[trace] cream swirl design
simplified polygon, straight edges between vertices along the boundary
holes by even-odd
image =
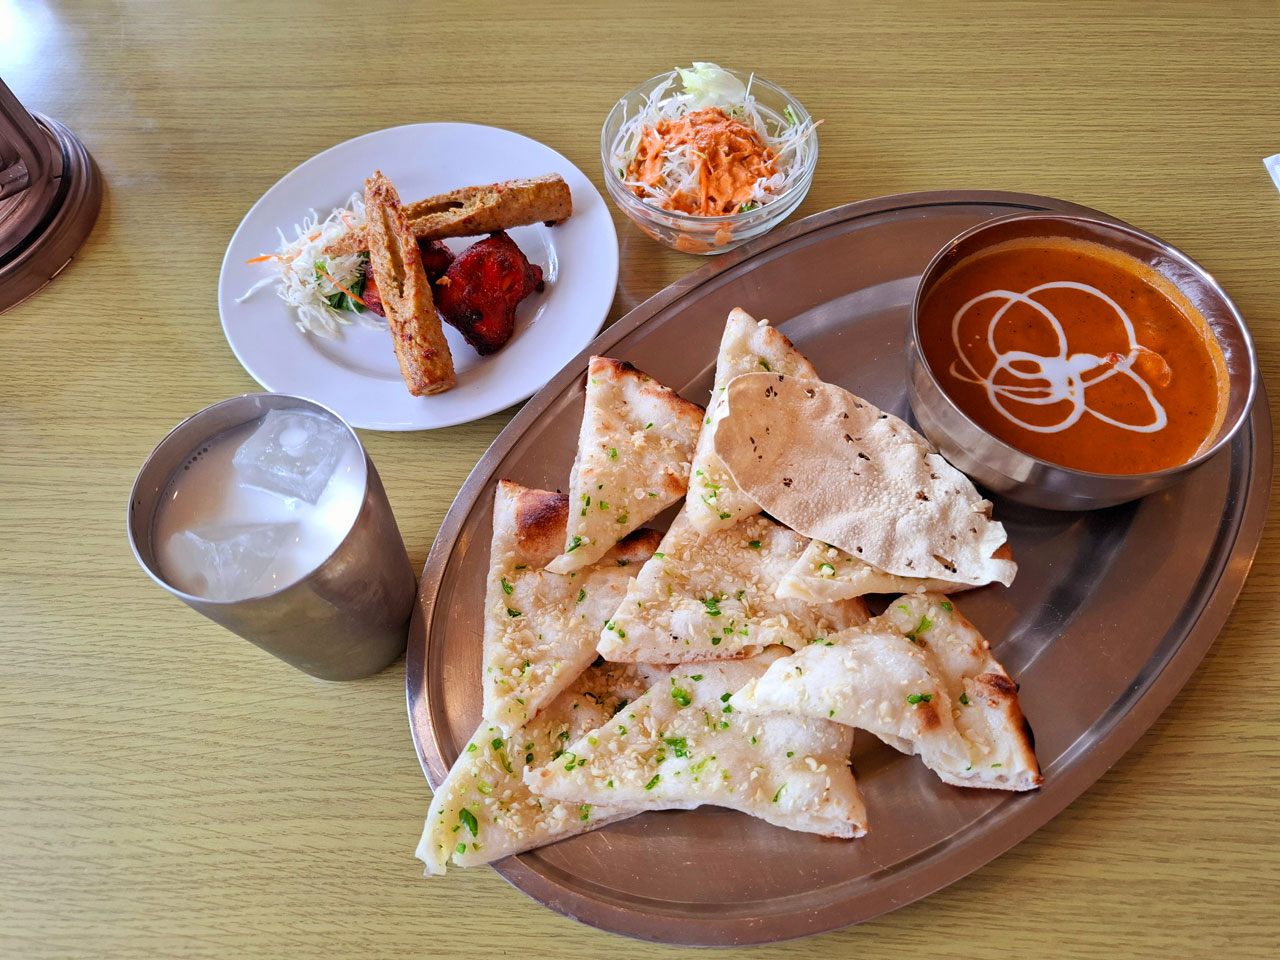
[[[998,288],[971,299],[956,312],[952,324],[952,341],[960,361],[951,364],[950,373],[960,379],[983,387],[992,406],[1007,419],[1029,431],[1054,434],[1071,427],[1086,413],[1114,426],[1137,433],[1155,433],[1167,425],[1167,413],[1154,396],[1150,384],[1132,367],[1144,353],[1164,364],[1159,355],[1137,343],[1133,323],[1120,305],[1093,285],[1070,281],[1053,281],[1034,286],[1022,293]],[[1075,289],[1101,300],[1116,314],[1129,340],[1126,354],[1114,352],[1101,357],[1090,353],[1070,353],[1062,324],[1048,307],[1034,299],[1034,294],[1053,289]],[[1022,304],[1036,311],[1051,326],[1057,341],[1057,355],[1046,356],[1023,350],[1000,351],[996,345],[996,330],[1010,309]],[[1087,390],[1117,375],[1131,379],[1144,394],[1152,413],[1151,423],[1133,424],[1115,419],[1087,406]],[[986,343],[997,360],[987,375],[980,374],[969,358],[960,342],[960,325],[966,314],[977,304],[993,299],[1003,301],[988,323]],[[1064,417],[1057,422],[1045,425],[1029,423],[1007,408],[1006,400],[1038,407],[1064,403],[1070,405]],[[1019,383],[995,383],[997,376],[1004,373]],[[962,362],[967,373],[957,367]]]

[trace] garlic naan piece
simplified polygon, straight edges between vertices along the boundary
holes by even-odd
[[[600,562],[565,576],[542,569],[563,545],[570,500],[565,494],[530,489],[506,480],[499,482],[494,500],[493,536],[485,604],[483,648],[483,716],[506,733],[517,729],[572,683],[595,658],[600,630],[619,605],[632,574],[651,556],[662,535],[650,530],[637,531],[606,553]]]
[[[712,448],[712,437],[716,423],[723,415],[725,407],[721,400],[730,380],[743,373],[771,371],[799,377],[817,379],[818,375],[811,363],[794,347],[787,337],[769,325],[767,320],[757,321],[743,310],[735,308],[729,314],[717,357],[712,396],[704,426],[699,436],[693,459],[687,510],[694,528],[703,534],[730,527],[742,518],[758,513],[760,508],[748,495],[742,492]]]
[[[751,659],[683,666],[597,729],[571,744],[562,758],[524,773],[525,782],[535,794],[569,803],[614,805],[648,810],[691,809],[707,803],[734,809],[789,829],[848,839],[866,834],[866,813],[848,762],[854,732],[827,719],[810,719],[787,713],[739,714],[726,703],[732,694],[785,654],[777,647]]]
[[[895,600],[885,613],[863,625],[832,636],[772,665],[767,672],[735,694],[730,703],[742,712],[788,710],[807,716],[825,718],[870,732],[902,752],[917,754],[944,782],[958,786],[1024,791],[1039,787],[1041,779],[1030,730],[1018,702],[1016,686],[990,652],[988,643],[946,596],[914,593]]]
[[[567,574],[596,561],[624,537],[683,496],[688,488],[691,460],[705,412],[628,363],[594,356],[589,363],[584,412],[569,488],[571,507],[562,553],[547,566],[552,573]]]
[[[426,875],[444,874],[447,862],[463,868],[486,863],[594,829],[638,813],[639,809],[561,803],[534,797],[521,779],[526,767],[553,762],[571,741],[611,718],[624,704],[641,696],[649,686],[636,667],[605,664],[588,670],[531,722],[506,735],[495,725],[483,721],[434,795],[416,855],[426,863]]]
[[[775,597],[781,577],[792,568],[804,549],[806,539],[760,515],[748,517],[729,528],[701,535],[692,527],[688,505],[679,513],[654,553],[627,587],[626,595],[600,633],[598,651],[608,660],[637,662],[678,663],[753,656],[772,643],[798,648],[821,636],[864,622],[870,615],[861,600],[844,600],[823,605]]]
[[[947,594],[973,589],[973,585],[956,583],[943,580],[903,577],[886,573],[829,544],[813,539],[802,555],[780,580],[777,597],[799,599],[812,603],[829,602],[878,593],[910,593],[933,592]],[[1005,544],[994,553],[997,558],[1013,556]]]
[[[713,447],[740,487],[773,517],[804,535],[835,546],[891,575],[977,585],[998,581],[1008,586],[1017,570],[1015,562],[993,556],[1007,538],[1002,525],[990,519],[991,503],[980,496],[968,478],[949,464],[909,425],[845,390],[824,382],[753,372],[733,379],[724,394],[728,410],[714,426]]]

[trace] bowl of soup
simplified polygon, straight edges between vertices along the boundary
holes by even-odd
[[[906,346],[909,400],[922,431],[950,462],[992,491],[1032,506],[1063,510],[1094,509],[1135,499],[1167,486],[1222,450],[1245,421],[1256,390],[1257,366],[1249,331],[1230,298],[1201,266],[1165,242],[1121,223],[1072,215],[1033,212],[991,220],[963,232],[935,256],[922,275],[912,306]]]

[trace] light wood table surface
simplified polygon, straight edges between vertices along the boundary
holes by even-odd
[[[798,216],[876,195],[935,188],[992,188],[1053,195],[1102,209],[1170,240],[1212,270],[1250,321],[1273,398],[1280,393],[1280,198],[1261,161],[1280,150],[1280,20],[1275,2],[571,4],[100,2],[0,1],[0,73],[24,103],[68,123],[98,159],[107,185],[101,220],[76,261],[39,296],[0,319],[0,957],[649,957],[673,952],[579,926],[526,899],[485,868],[426,882],[412,853],[430,797],[407,732],[402,664],[347,686],[313,681],[188,610],[149,581],[131,557],[123,528],[128,489],[145,455],[174,423],[212,401],[259,388],[234,360],[220,330],[214,290],[223,249],[244,212],[284,172],[333,143],[410,121],[466,121],[514,129],[560,150],[600,185],[598,129],[614,98],[643,78],[697,58],[750,67],[789,88],[824,123],[817,178]],[[1140,743],[1067,811],[1006,855],[933,897],[852,929],[755,951],[754,956],[1266,957],[1280,952],[1279,535],[1273,522],[1232,619],[1190,683]],[[513,410],[432,434],[364,433],[417,569],[457,488]],[[703,262],[659,247],[618,217],[622,269],[611,321]]]

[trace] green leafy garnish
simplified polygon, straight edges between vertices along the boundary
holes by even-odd
[[[688,706],[692,701],[692,695],[686,690],[679,687],[673,687],[671,693],[672,699],[676,701],[679,706],[684,707]]]
[[[507,608],[507,612],[508,616],[513,618],[518,617],[522,615],[520,611],[511,608]]]
[[[749,548],[760,550],[762,545],[760,540],[751,540],[748,544]]]
[[[771,802],[777,803],[782,793],[785,788],[786,784],[785,783],[779,787],[777,791],[774,795]]]
[[[670,737],[662,739],[664,743],[673,748],[674,753],[677,758],[686,758],[692,756],[687,747],[687,742],[686,738],[680,737]]]
[[[506,578],[501,578],[500,583],[504,594],[511,595],[513,591],[513,586],[504,579]]]
[[[962,693],[959,698],[959,702],[963,705],[967,706],[970,705],[970,701],[966,693]]]
[[[461,824],[467,827],[473,836],[478,836],[478,822],[475,816],[465,807],[460,810],[459,816],[459,820]]]
[[[651,780],[645,785],[645,790],[650,790],[654,788],[660,781],[660,774],[655,774]]]
[[[575,535],[566,550],[566,553],[572,552],[580,546],[582,542],[582,536]]]
[[[907,702],[910,704],[917,705],[922,702],[928,703],[933,698],[933,694],[927,694],[915,693],[907,696]]]

